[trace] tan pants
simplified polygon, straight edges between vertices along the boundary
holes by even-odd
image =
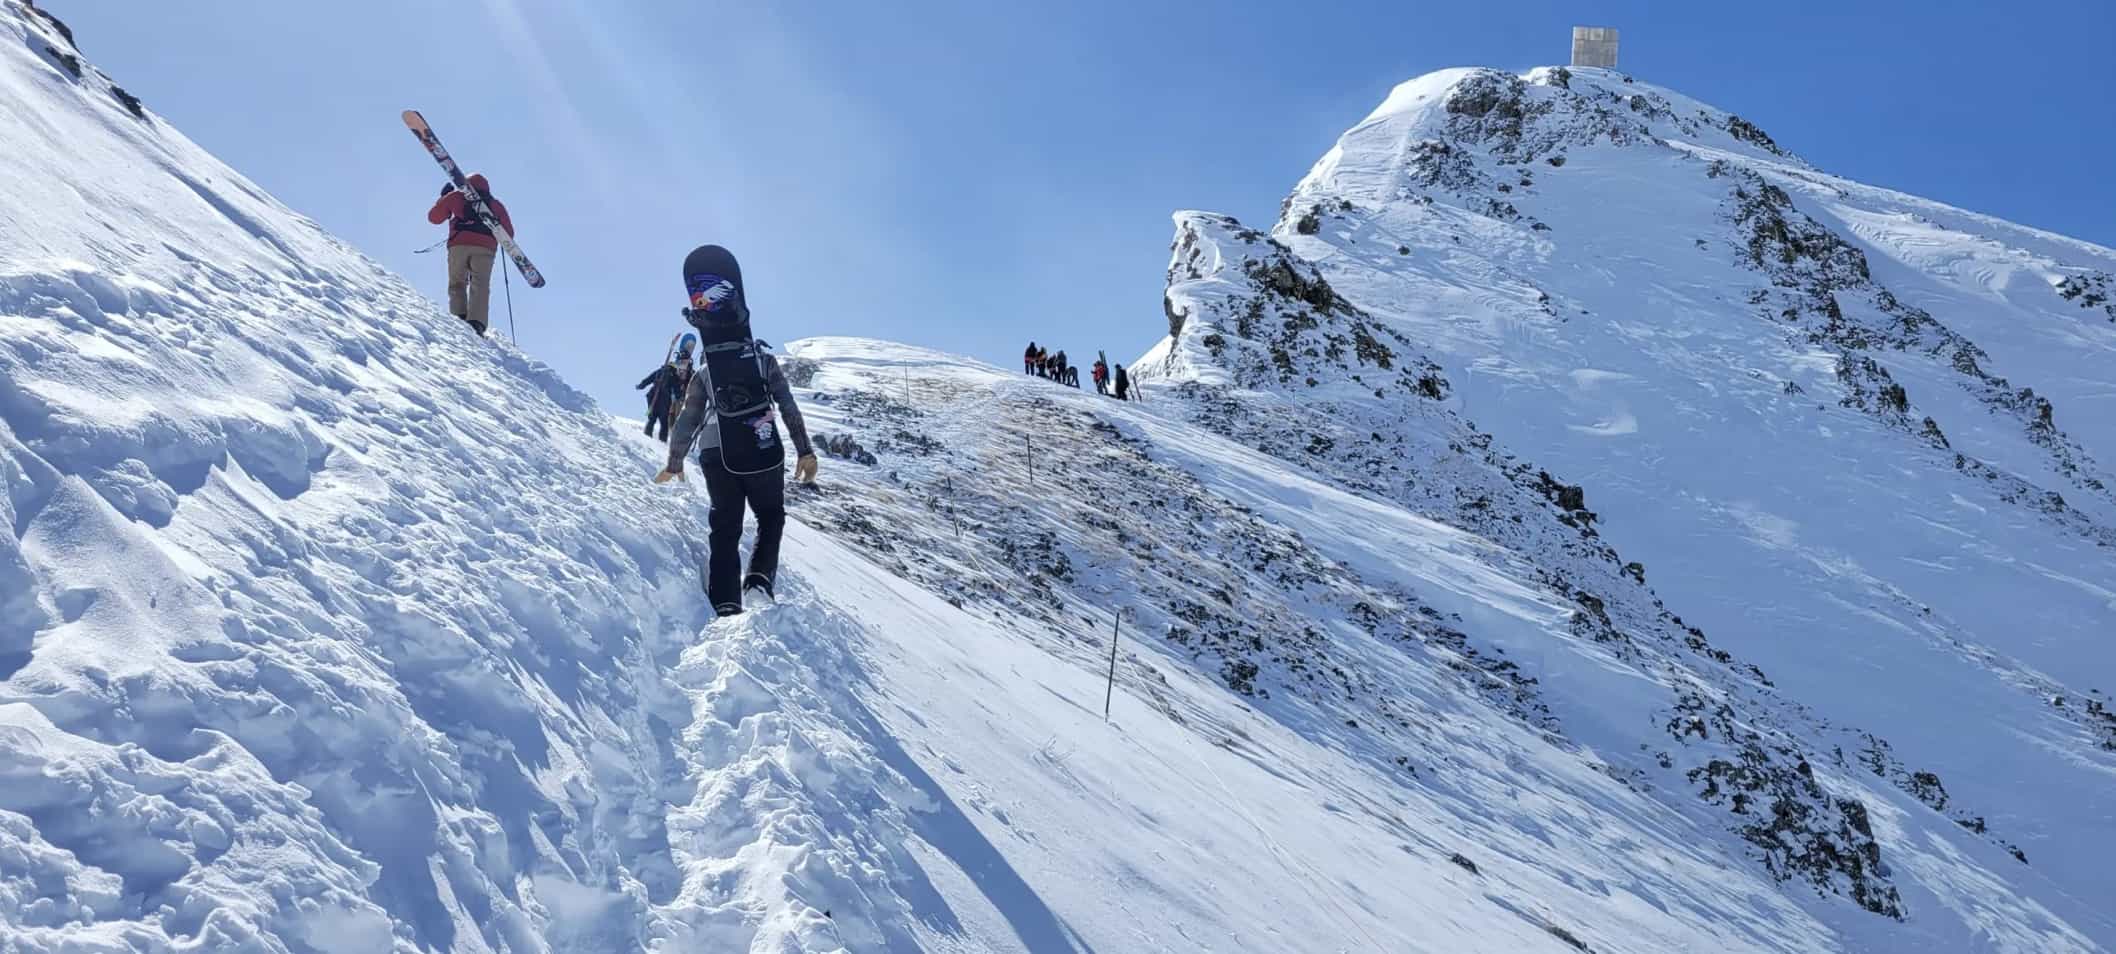
[[[490,280],[496,256],[496,250],[471,246],[452,246],[448,249],[449,261],[448,290],[450,312],[468,321],[482,331],[488,324]]]

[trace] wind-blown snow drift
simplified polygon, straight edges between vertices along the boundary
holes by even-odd
[[[641,462],[613,439],[592,402],[510,347],[471,339],[407,286],[278,204],[150,114],[134,117],[48,21],[8,3],[0,17],[0,393],[0,839],[0,948],[376,951],[398,946],[475,950],[608,949],[637,936],[647,908],[679,888],[657,807],[678,767],[669,726],[649,718],[655,651],[699,625],[685,508],[640,486]]]

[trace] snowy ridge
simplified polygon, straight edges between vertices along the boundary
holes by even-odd
[[[1894,950],[1933,945],[2096,949],[2073,925],[2107,923],[2058,888],[1990,910],[1989,885],[2044,883],[1945,791],[1939,778],[1900,761],[1881,737],[1821,720],[1669,615],[1582,524],[1592,515],[1545,497],[1546,476],[1464,445],[1418,457],[1432,432],[1464,434],[1433,398],[1397,455],[1464,500],[1481,496],[1486,540],[1436,524],[1383,501],[1330,488],[1334,458],[1296,446],[1284,463],[1213,435],[1222,401],[1244,402],[1232,420],[1262,421],[1262,430],[1325,429],[1315,398],[1290,412],[1262,393],[1211,395],[1148,376],[1149,404],[1125,405],[897,345],[836,339],[796,343],[790,364],[815,392],[808,404],[821,432],[846,427],[880,458],[876,468],[834,467],[830,489],[800,505],[799,520],[828,530],[885,566],[1083,669],[1102,665],[1074,633],[1114,604],[1161,641],[1119,669],[1120,682],[1189,732],[1222,733],[1200,676],[1246,699],[1245,734],[1263,724],[1365,763],[1354,782],[1281,749],[1273,769],[1357,804],[1396,806],[1372,820],[1400,839],[1399,817],[1579,883],[1577,848],[1543,850],[1515,842],[1524,823],[1551,839],[1596,817],[1650,817],[1686,832],[1672,841],[1595,849],[1622,859],[1624,884],[1683,883],[1698,925],[1750,925],[1672,947]],[[1667,925],[1607,922],[1606,905],[1547,885],[1525,898],[1562,914],[1550,922],[1627,949],[1652,949]],[[1666,860],[1706,843],[1730,895],[1705,894]],[[1524,778],[1552,797],[1553,813],[1524,817],[1466,808],[1509,803]],[[1272,841],[1309,865],[1338,865],[1283,837]],[[1749,899],[1770,896],[1802,906],[1748,910]],[[1476,794],[1463,803],[1425,800],[1449,789]],[[1025,437],[1044,468],[1032,486]],[[1178,287],[1170,298],[1186,314],[1197,304]],[[1203,259],[1241,262],[1224,246]],[[1901,926],[1859,909],[1908,916]],[[1555,805],[1595,806],[1576,818]]]
[[[1331,340],[1302,338],[1319,313],[1356,314],[1372,336],[1414,339],[1448,377],[1450,403],[1494,424],[1495,441],[1579,483],[1605,541],[1652,573],[1656,591],[1736,657],[1760,664],[1789,698],[1873,741],[1831,750],[1894,753],[1865,767],[1970,830],[1994,836],[2055,882],[2050,897],[2094,898],[2110,831],[2103,804],[2116,738],[2106,693],[2112,660],[2098,638],[2116,611],[2107,556],[2106,415],[2064,415],[2064,407],[2106,399],[2095,380],[2115,339],[2092,289],[2116,254],[1814,172],[1732,117],[1600,72],[1542,70],[1520,79],[1491,71],[1454,71],[1411,82],[1336,147],[1298,187],[1274,233],[1283,250],[1259,253],[1261,236],[1213,216],[1180,215],[1170,294],[1171,337],[1141,360],[1214,395],[1226,381],[1200,366],[1249,360],[1248,325],[1263,327],[1279,367],[1302,373],[1248,384],[1241,406],[1323,407],[1327,421],[1252,430],[1329,435],[1333,421],[1407,420],[1421,398],[1398,389],[1344,390],[1374,368],[1332,366]],[[1200,280],[1196,263],[1269,262],[1275,254],[1320,270],[1314,279],[1285,283]],[[1371,462],[1323,443],[1270,449],[1359,464],[1343,480],[1435,512],[1406,481],[1371,479]],[[1220,414],[1206,424],[1239,430],[1252,414]],[[1613,109],[1612,81],[1644,98]],[[1445,519],[1481,528],[1479,506]],[[1975,905],[1974,894],[1941,893],[1944,906]],[[1215,252],[1185,255],[1205,231]]]

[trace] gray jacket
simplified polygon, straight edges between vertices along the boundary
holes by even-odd
[[[683,473],[686,458],[694,448],[705,450],[718,448],[720,438],[718,426],[709,426],[708,415],[712,413],[712,398],[702,364],[693,374],[684,397],[680,413],[669,437],[667,470],[672,473]],[[799,456],[809,456],[812,452],[810,440],[789,384],[775,356],[763,355],[769,391]]]

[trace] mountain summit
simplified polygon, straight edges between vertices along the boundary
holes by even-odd
[[[2105,383],[2116,360],[2116,309],[2105,294],[2116,252],[1819,172],[1744,119],[1607,70],[1542,68],[1521,77],[1484,69],[1442,71],[1401,85],[1302,178],[1268,236],[1220,215],[1179,214],[1167,303],[1170,336],[1139,362],[1145,374],[1201,401],[1192,419],[1375,497],[1535,553],[1550,542],[1518,542],[1525,522],[1489,490],[1464,491],[1464,462],[1484,455],[1518,487],[1561,486],[1598,545],[1696,638],[1754,667],[1753,678],[1825,731],[1799,756],[1801,777],[1891,787],[1958,827],[1912,836],[1920,811],[1872,822],[1879,853],[1863,870],[1893,872],[1896,897],[1847,895],[1864,908],[1920,926],[1958,910],[1970,934],[1942,947],[2053,950],[2109,945],[2106,919],[2080,911],[2063,916],[2095,941],[1970,928],[1996,893],[2060,909],[2103,894],[2098,873],[2116,840],[2103,797],[2116,766],[2115,663],[2103,636],[2116,621],[2116,503],[2104,462],[2116,454]],[[1684,772],[1699,799],[1728,806],[1773,877],[1798,879],[1781,847],[1788,810],[1754,775],[1730,789],[1714,755]],[[1967,832],[2011,857],[1974,879],[1907,877],[1934,865],[1901,858]],[[1593,605],[1645,613],[1644,594],[1592,584]]]

